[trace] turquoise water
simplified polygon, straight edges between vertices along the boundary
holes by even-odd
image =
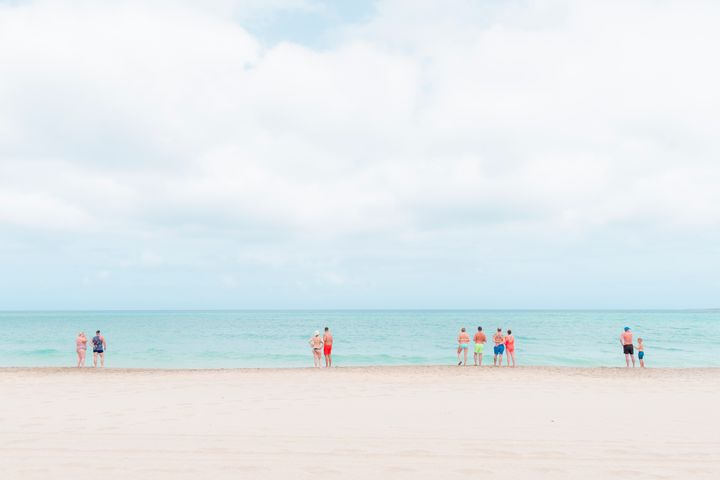
[[[90,338],[99,328],[108,341],[106,367],[201,368],[264,367],[299,367],[313,365],[307,341],[313,332],[329,325],[335,336],[334,361],[338,366],[361,365],[399,365],[454,364],[457,332],[464,325],[472,335],[479,324],[490,334],[498,327],[511,328],[516,337],[517,363],[524,365],[594,366],[623,366],[624,360],[618,338],[625,324],[645,339],[647,365],[661,367],[720,367],[720,310],[699,311],[196,311],[0,312],[0,366],[73,366],[75,359],[75,335],[82,329]],[[485,362],[492,360],[486,345]]]

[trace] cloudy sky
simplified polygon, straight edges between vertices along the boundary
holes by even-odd
[[[720,277],[720,37],[719,1],[392,0],[337,2],[314,0],[98,1],[0,0],[0,309],[185,308],[683,308],[720,306]]]

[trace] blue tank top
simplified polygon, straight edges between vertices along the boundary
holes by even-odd
[[[99,336],[94,336],[92,340],[94,350],[102,350],[103,348],[103,343]]]

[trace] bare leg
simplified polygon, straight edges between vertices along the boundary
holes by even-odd
[[[101,363],[101,367],[104,367],[104,352],[99,354]]]
[[[512,367],[515,367],[516,363],[515,360],[515,354],[513,350],[511,353],[510,351],[508,357],[512,357]]]
[[[499,354],[498,357],[498,366],[501,367],[502,365],[502,359],[503,355],[501,354]]]
[[[324,355],[325,365],[326,368],[330,366],[329,365],[328,355]]]
[[[478,354],[476,353],[475,352],[473,357],[474,361],[474,365],[477,366],[478,364]]]
[[[332,367],[332,356],[330,353],[327,358],[328,358],[328,366],[331,367]]]
[[[467,365],[468,348],[464,348],[466,349],[463,349],[464,353],[464,358],[463,365]]]
[[[461,359],[461,354],[462,348],[458,347],[457,352],[458,366],[460,366],[462,362]]]
[[[641,368],[645,368],[644,359],[641,359],[639,360]]]
[[[482,353],[478,353],[478,365],[482,367],[483,355]]]
[[[632,359],[632,365],[634,369],[635,366],[635,359],[634,355],[630,355],[631,361]]]
[[[97,367],[97,360],[98,354],[97,352],[93,352],[93,366],[96,367]]]
[[[77,351],[77,355],[78,359],[77,366],[78,368],[81,367],[82,363],[82,356],[81,351],[79,348]]]
[[[630,358],[629,354],[627,354],[625,355],[626,361],[626,367],[629,367],[630,365]]]

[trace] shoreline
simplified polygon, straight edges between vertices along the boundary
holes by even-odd
[[[636,372],[649,376],[661,374],[696,373],[720,374],[720,367],[649,367],[645,368],[609,367],[537,366],[497,367],[490,365],[477,366],[471,365],[464,366],[450,365],[377,365],[375,366],[336,366],[329,368],[299,367],[257,367],[195,368],[109,367],[87,367],[80,368],[72,366],[56,367],[51,366],[27,367],[0,366],[0,374],[9,373],[33,373],[58,374],[74,372],[81,373],[89,371],[98,372],[108,372],[112,374],[169,373],[186,374],[221,373],[256,374],[265,373],[279,374],[284,373],[318,372],[369,373],[424,373],[433,374],[449,372],[467,374],[483,372],[528,372],[556,374],[581,374],[594,373],[604,377],[604,374],[618,374]]]

